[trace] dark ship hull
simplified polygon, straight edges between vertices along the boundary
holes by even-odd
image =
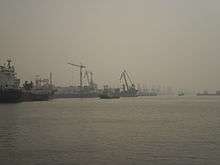
[[[137,93],[131,93],[123,92],[119,94],[121,95],[119,96],[124,97],[138,97]]]
[[[203,94],[199,93],[198,92],[197,96],[220,96],[220,94],[214,94],[216,93],[212,94],[205,94],[201,93]]]
[[[112,96],[104,94],[103,94],[98,97],[101,99],[119,99],[121,97],[119,96]]]
[[[77,94],[56,94],[52,97],[55,98],[97,98],[98,96],[98,94],[97,93],[91,94],[79,94],[75,93]]]
[[[24,92],[23,90],[22,97],[22,101],[48,101],[52,98],[51,94],[47,93],[41,94],[32,93],[31,91],[26,91]]]
[[[0,103],[14,103],[21,102],[22,100],[22,93],[20,89],[0,89]]]

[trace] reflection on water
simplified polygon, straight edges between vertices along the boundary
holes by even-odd
[[[220,97],[142,97],[138,98],[124,98],[116,100],[82,99],[60,99],[49,102],[40,102],[13,104],[4,104],[0,105],[0,165],[20,165],[45,164],[49,165],[62,164],[92,164],[96,165],[101,164],[122,164],[126,165],[133,164],[184,164],[208,164],[217,165],[220,161],[219,155],[220,151]]]

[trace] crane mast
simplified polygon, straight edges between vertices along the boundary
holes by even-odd
[[[90,82],[92,86],[94,85],[93,76],[93,72],[90,72],[90,78],[91,78]]]
[[[87,80],[88,85],[90,85],[89,73],[86,69],[84,76],[84,79],[86,76]]]
[[[82,74],[83,70],[84,69],[87,67],[81,64],[79,65],[71,63],[68,63],[69,65],[74,66],[80,68],[80,90],[82,90],[83,82],[82,83],[83,79],[83,72]]]
[[[84,75],[84,79],[86,76],[88,84],[91,89],[95,88],[94,87],[93,74],[93,72],[86,70]]]

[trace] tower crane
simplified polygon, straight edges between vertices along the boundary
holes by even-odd
[[[82,84],[83,86],[82,82],[83,84],[82,80],[83,82],[82,78],[83,80],[83,72],[82,74],[83,70],[84,69],[87,67],[81,64],[79,65],[71,63],[68,63],[69,65],[74,66],[80,68],[80,89],[82,89]]]

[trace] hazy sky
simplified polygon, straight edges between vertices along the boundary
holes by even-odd
[[[1,64],[8,56],[16,60],[16,65],[19,77],[24,80],[33,79],[36,74],[46,76],[50,71],[54,73],[55,82],[60,85],[69,85],[74,77],[74,83],[78,83],[78,72],[75,71],[72,77],[72,67],[67,65],[67,62],[82,63],[88,66],[88,69],[94,71],[96,81],[100,86],[106,83],[118,85],[120,73],[123,69],[127,69],[131,73],[135,83],[148,84],[161,84],[184,88],[197,89],[220,89],[220,8],[220,0],[173,0],[0,0],[0,56]]]

